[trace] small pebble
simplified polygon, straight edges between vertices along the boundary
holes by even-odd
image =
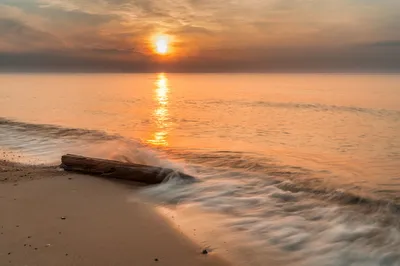
[[[50,247],[52,245],[50,244],[46,244],[45,247]]]
[[[38,248],[35,248],[35,250],[38,250]]]
[[[155,258],[155,261],[158,262],[160,260],[157,258]]]
[[[208,252],[205,248],[202,252],[203,255],[207,255],[208,253]]]
[[[61,217],[61,220],[66,220],[66,217],[62,216],[64,217]]]
[[[28,236],[28,239],[32,238],[30,237],[32,236]]]
[[[66,253],[65,256],[68,256],[68,253]]]
[[[9,252],[8,255],[11,255],[13,253]]]

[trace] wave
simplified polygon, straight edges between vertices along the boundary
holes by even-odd
[[[247,102],[249,101],[221,101],[212,101],[202,102],[202,104],[219,105],[226,105],[228,106],[235,105],[251,107],[279,108],[296,109],[313,110],[321,112],[340,112],[357,113],[366,114],[379,117],[390,117],[400,119],[400,111],[395,110],[367,108],[351,106],[329,105],[325,104],[313,103],[289,102],[255,101]],[[184,103],[191,104],[197,104],[193,101],[187,101]]]
[[[55,125],[47,124],[38,124],[22,122],[0,117],[0,128],[3,127],[4,129],[11,130],[24,133],[29,132],[29,134],[42,135],[51,138],[62,138],[66,137],[71,138],[85,138],[95,140],[112,140],[116,139],[121,138],[120,136],[107,134],[107,133],[102,131],[85,129],[79,128],[69,128]]]
[[[259,101],[253,104],[257,105],[269,107],[296,108],[297,109],[311,109],[319,111],[328,112],[339,111],[343,112],[358,113],[363,113],[376,116],[385,116],[383,117],[392,116],[396,116],[400,117],[400,111],[383,109],[376,109],[357,107],[351,106],[347,106],[327,105],[323,104],[301,103],[290,102],[288,103],[277,103],[271,102]]]
[[[391,194],[380,193],[368,191],[361,191],[350,188],[338,187],[334,185],[330,185],[325,182],[321,183],[320,171],[317,171],[294,165],[284,165],[272,159],[254,153],[222,151],[206,152],[199,150],[184,151],[178,150],[169,150],[170,158],[184,159],[186,163],[193,165],[198,165],[200,168],[212,169],[224,172],[233,179],[246,177],[251,178],[256,178],[275,185],[285,191],[306,193],[311,197],[317,198],[339,204],[364,206],[368,210],[386,210],[391,212],[400,214],[400,198],[393,198]],[[202,169],[203,172],[208,170]]]
[[[158,186],[145,189],[142,193],[165,204],[171,205],[174,210],[186,209],[188,205],[210,212],[220,213],[224,216],[219,219],[220,226],[237,234],[249,236],[251,241],[241,241],[232,244],[239,246],[238,250],[244,250],[240,246],[245,245],[250,253],[261,254],[268,254],[270,245],[292,257],[293,265],[393,265],[399,265],[400,228],[397,213],[384,209],[366,208],[362,205],[356,204],[345,204],[332,198],[326,201],[331,195],[320,196],[300,189],[295,190],[286,183],[265,179],[261,179],[253,175],[206,169],[206,171],[198,171],[203,182],[187,185],[174,181]],[[246,246],[250,242],[255,243],[253,247]],[[216,241],[211,239],[211,245]]]
[[[312,197],[313,197],[339,204],[346,205],[356,205],[359,207],[363,207],[364,212],[387,212],[395,214],[400,215],[400,203],[392,199],[377,198],[370,195],[362,195],[354,193],[350,191],[345,191],[341,189],[317,187],[317,188],[306,186],[303,184],[298,184],[291,182],[281,182],[276,186],[285,191],[295,192],[304,192],[308,193]]]

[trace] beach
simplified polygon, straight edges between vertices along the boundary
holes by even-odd
[[[54,167],[23,166],[1,160],[0,165],[0,265],[27,265],[31,266],[64,265],[94,265],[99,266],[122,265],[229,265],[212,253],[206,255],[202,254],[203,248],[191,242],[168,222],[156,213],[151,205],[134,194],[139,187],[137,184],[116,182],[90,176],[66,173]]]

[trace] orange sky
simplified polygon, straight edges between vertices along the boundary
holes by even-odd
[[[26,58],[25,65],[38,66],[38,58],[41,58],[43,65],[54,65],[61,68],[82,66],[89,69],[104,65],[133,71],[150,70],[159,65],[173,69],[195,69],[228,70],[235,68],[246,70],[291,68],[297,69],[361,67],[392,68],[400,67],[398,61],[400,46],[400,1],[393,0],[186,0],[5,0],[0,0],[0,59],[3,59],[0,68],[7,68],[5,61],[9,62],[8,67],[18,68]],[[168,56],[162,57],[154,53],[154,36],[160,34],[171,37]]]

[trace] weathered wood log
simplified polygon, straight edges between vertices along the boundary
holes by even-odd
[[[195,178],[191,176],[171,169],[151,166],[117,161],[86,157],[77,155],[68,154],[63,156],[62,155],[60,167],[67,171],[71,171],[112,178],[128,180],[150,184],[156,184],[161,183],[167,179],[173,177],[178,177],[185,180],[195,181]]]

